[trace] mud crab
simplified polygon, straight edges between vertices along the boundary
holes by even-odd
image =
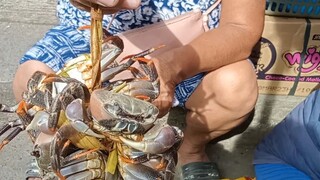
[[[32,76],[27,85],[27,91],[23,93],[23,99],[18,105],[11,107],[0,104],[0,112],[18,113],[19,119],[6,125],[0,129],[0,136],[12,127],[16,128],[0,145],[0,149],[16,136],[20,132],[26,129],[31,136],[34,146],[33,154],[37,159],[38,165],[43,172],[52,172],[60,179],[72,178],[105,179],[107,174],[103,173],[107,167],[117,167],[118,171],[124,179],[132,179],[139,177],[146,179],[172,179],[177,159],[177,151],[183,138],[181,130],[175,127],[167,125],[160,125],[157,121],[158,109],[149,102],[156,98],[158,94],[159,84],[156,70],[152,62],[144,57],[161,47],[152,48],[137,54],[127,56],[120,61],[115,61],[123,49],[123,41],[116,36],[105,35],[101,45],[99,29],[95,23],[93,30],[95,34],[92,43],[92,54],[84,54],[68,62],[63,69],[55,74],[46,74],[38,71]],[[129,70],[133,78],[125,79],[116,79],[117,74]],[[112,152],[117,152],[116,160],[110,163],[108,158],[112,157]],[[136,61],[139,65],[142,71],[132,66]]]

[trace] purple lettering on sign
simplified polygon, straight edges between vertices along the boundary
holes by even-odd
[[[303,58],[303,65],[301,69],[302,74],[303,73],[307,73],[311,72],[316,69],[316,70],[320,71],[320,66],[319,68],[320,60],[320,50],[318,53],[317,50],[315,47],[310,47],[312,48],[308,48],[305,58],[304,60]],[[285,53],[284,56],[285,61],[286,61],[292,66],[296,64],[299,65],[302,60],[301,58],[302,52],[296,52],[294,53]],[[306,67],[307,66],[309,67]]]

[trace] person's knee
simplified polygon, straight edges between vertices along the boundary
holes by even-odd
[[[15,74],[15,76],[13,82],[13,90],[16,101],[20,101],[22,97],[22,92],[23,92],[27,89],[27,85],[28,81],[33,74],[37,71],[41,71],[47,73],[54,73],[54,71],[45,64],[39,61],[33,60],[29,60],[19,66]]]
[[[254,107],[256,103],[258,95],[258,90],[256,76],[252,66],[249,62],[242,61],[224,69],[220,71],[214,83],[216,89],[218,89],[217,98],[217,102],[222,106],[231,111],[236,111],[243,115],[249,113]]]

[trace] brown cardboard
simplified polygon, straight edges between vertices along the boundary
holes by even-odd
[[[265,22],[265,26],[261,41],[260,57],[257,63],[257,73],[259,89],[259,93],[264,94],[278,94],[287,95],[306,96],[320,83],[320,19],[289,18],[283,17],[266,16]],[[299,68],[301,57],[304,47],[305,42],[306,52],[302,62],[302,66],[299,79],[298,81]],[[308,26],[306,21],[310,22]]]

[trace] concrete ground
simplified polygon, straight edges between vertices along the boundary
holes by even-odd
[[[15,104],[12,91],[12,79],[17,68],[19,59],[34,43],[42,37],[47,30],[57,24],[57,20],[55,17],[55,1],[45,0],[29,0],[25,1],[19,0],[0,0],[0,74],[0,103],[11,105]],[[211,160],[217,162],[223,177],[234,178],[242,176],[254,176],[253,168],[251,163],[254,149],[259,140],[291,110],[300,102],[305,98],[301,97],[285,96],[264,95],[260,95],[256,107],[252,122],[248,128],[241,134],[215,144],[208,144],[207,151]],[[23,179],[25,170],[27,163],[30,159],[31,143],[26,133],[22,133],[16,138],[0,152],[0,179]],[[172,124],[182,125],[185,113],[180,109],[175,109],[167,117]],[[0,125],[17,118],[15,114],[0,113]]]

